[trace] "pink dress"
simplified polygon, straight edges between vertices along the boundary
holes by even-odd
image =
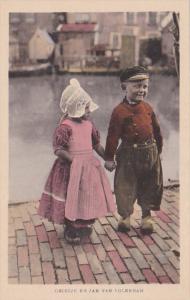
[[[84,119],[82,122],[78,122],[67,119],[62,122],[55,132],[54,139],[54,150],[61,149],[67,150],[73,157],[72,163],[57,158],[49,175],[40,201],[39,214],[43,217],[47,218],[51,221],[60,224],[64,223],[65,218],[71,221],[82,220],[89,220],[105,216],[110,213],[114,212],[116,208],[115,202],[106,173],[99,160],[93,155],[93,145],[99,143],[99,135],[97,131],[90,121]]]

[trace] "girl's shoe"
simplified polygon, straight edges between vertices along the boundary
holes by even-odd
[[[130,231],[131,227],[130,220],[130,216],[126,218],[121,218],[118,224],[118,231],[121,232],[128,233],[126,232]]]
[[[78,229],[77,231],[74,227],[68,226],[66,226],[64,232],[64,237],[67,242],[71,244],[79,244],[81,242],[81,238],[79,234]]]
[[[92,232],[92,228],[88,226],[87,227],[83,227],[79,229],[78,228],[79,234],[81,237],[87,236],[90,236]]]
[[[141,228],[141,233],[144,234],[152,234],[154,229],[153,226],[153,221],[151,216],[148,216],[142,219]]]

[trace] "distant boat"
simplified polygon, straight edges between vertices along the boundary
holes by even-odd
[[[49,63],[44,63],[42,64],[29,65],[15,66],[10,66],[9,69],[9,76],[11,77],[24,76],[39,75],[48,74],[52,72],[52,65]]]

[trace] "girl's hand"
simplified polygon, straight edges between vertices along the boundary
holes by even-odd
[[[60,161],[62,162],[66,162],[67,160],[68,163],[72,163],[73,158],[69,157],[59,157]]]
[[[116,165],[114,161],[106,161],[104,165],[104,166],[108,171],[112,172],[116,167]]]
[[[60,149],[61,150],[57,150],[55,154],[55,155],[59,157],[59,159],[63,160],[67,160],[68,162],[72,163],[73,157],[68,151]]]
[[[72,163],[73,159],[74,158],[70,155],[65,159],[70,163]]]

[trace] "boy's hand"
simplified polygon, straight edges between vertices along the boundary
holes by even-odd
[[[106,161],[104,165],[107,170],[111,172],[116,168],[116,165],[114,161]]]

